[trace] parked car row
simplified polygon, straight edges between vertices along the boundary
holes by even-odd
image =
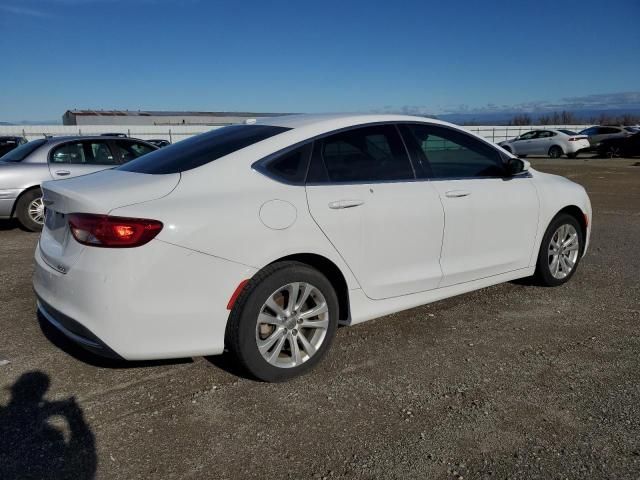
[[[575,158],[579,153],[594,152],[602,152],[604,141],[616,139],[625,139],[640,131],[640,127],[626,126],[593,126],[578,132],[567,129],[542,129],[532,130],[512,139],[500,142],[500,146],[509,152],[522,157],[529,155],[542,155],[557,158],[565,155],[569,158]]]

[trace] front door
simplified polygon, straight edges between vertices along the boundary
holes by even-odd
[[[444,126],[416,124],[404,127],[411,141],[419,144],[426,160],[425,176],[432,180],[432,184],[438,193],[445,211],[445,224],[441,257],[440,261],[443,274],[442,287],[479,279],[527,267],[530,262],[537,230],[538,212],[538,199],[536,191],[528,175],[507,177],[502,154],[493,146],[475,137]]]
[[[335,134],[315,142],[311,171],[319,171],[319,176],[308,181],[306,189],[311,215],[350,268],[367,296],[374,299],[388,298],[438,288],[442,275],[439,262],[444,222],[444,215],[438,192],[429,182],[416,181],[412,166],[395,125],[378,125],[358,128]]]

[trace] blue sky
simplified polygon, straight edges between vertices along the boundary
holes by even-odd
[[[93,0],[0,0],[0,50],[4,54],[0,78],[0,120],[57,119],[69,108],[174,109],[319,112],[336,111],[403,111],[433,113],[535,108],[541,106],[635,104],[640,107],[640,4],[639,0],[601,1],[423,1],[325,0],[319,1]]]

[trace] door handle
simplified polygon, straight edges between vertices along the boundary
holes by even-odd
[[[70,175],[71,172],[66,170],[59,170],[55,172],[57,176],[58,175],[61,176],[66,176]]]
[[[445,194],[446,197],[451,198],[458,198],[465,197],[470,195],[470,191],[460,190],[454,190],[450,191],[447,191]]]
[[[356,207],[364,204],[364,200],[340,200],[338,201],[334,201],[329,203],[329,208],[334,209],[343,209]]]

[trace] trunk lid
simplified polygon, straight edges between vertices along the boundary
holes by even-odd
[[[180,174],[153,175],[114,170],[106,170],[97,173],[65,180],[51,181],[42,183],[43,201],[46,209],[45,222],[39,244],[40,253],[44,261],[52,267],[62,273],[67,273],[78,259],[85,248],[89,248],[75,241],[70,232],[67,215],[74,213],[108,214],[116,208],[154,200],[161,198],[171,193],[180,182]]]

